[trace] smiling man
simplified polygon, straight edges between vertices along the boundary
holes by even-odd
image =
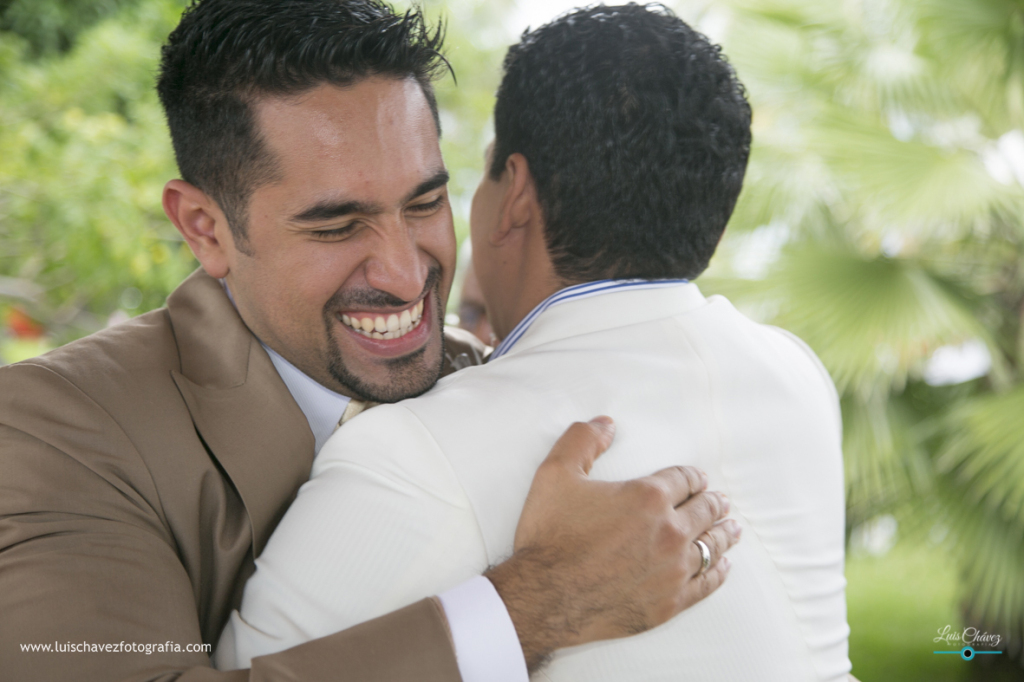
[[[324,85],[257,103],[254,109],[263,154],[273,161],[273,182],[253,192],[239,249],[228,220],[210,220],[220,212],[215,201],[197,186],[210,183],[199,175],[193,182],[171,181],[165,194],[165,208],[210,276],[223,278],[243,319],[255,336],[325,388],[375,402],[390,402],[427,391],[441,375],[443,314],[454,271],[456,247],[447,192],[448,175],[438,145],[438,131],[432,105],[416,78],[369,77],[345,87]]]
[[[652,628],[716,590],[726,576],[717,556],[734,542],[715,524],[727,506],[696,469],[674,467],[614,486],[589,480],[585,470],[612,439],[606,420],[573,425],[551,451],[522,517],[521,541],[500,565],[365,623],[253,661],[251,669],[220,673],[211,668],[210,652],[278,522],[308,476],[318,450],[338,426],[372,402],[393,402],[425,392],[447,368],[446,357],[479,349],[444,334],[442,317],[454,272],[455,246],[431,80],[439,73],[441,39],[415,11],[400,16],[376,0],[202,0],[189,7],[164,49],[159,86],[182,178],[166,184],[163,207],[203,265],[170,296],[165,307],[32,360],[0,369],[0,670],[7,680],[444,680],[526,680],[526,662],[542,660],[555,649]],[[691,571],[695,539],[707,531],[711,551],[700,574]],[[364,525],[369,509],[356,509],[344,523],[355,532]],[[404,583],[398,579],[381,589],[393,595]]]

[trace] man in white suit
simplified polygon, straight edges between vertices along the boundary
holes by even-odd
[[[509,51],[495,111],[496,138],[472,210],[473,259],[495,332],[502,340],[487,364],[450,375],[424,396],[368,411],[346,425],[322,448],[307,482],[271,539],[221,640],[217,661],[227,668],[375,616],[466,580],[523,545],[515,526],[541,458],[522,454],[548,452],[567,422],[602,413],[615,416],[616,444],[592,466],[592,477],[618,482],[673,465],[698,465],[730,500],[733,517],[718,528],[745,538],[731,553],[733,569],[724,588],[678,617],[642,635],[562,650],[536,676],[551,680],[840,680],[849,672],[843,572],[844,526],[840,414],[834,386],[816,357],[801,341],[783,331],[751,322],[720,297],[705,298],[690,280],[705,269],[736,202],[749,153],[751,115],[740,84],[718,50],[669,12],[632,6],[580,10],[529,33]],[[704,546],[715,538],[706,535],[692,546],[689,570],[707,570]]]

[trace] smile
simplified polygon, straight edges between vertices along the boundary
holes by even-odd
[[[424,304],[422,300],[406,309],[386,314],[357,312],[340,315],[342,323],[365,337],[381,340],[399,339],[417,328],[421,324]]]

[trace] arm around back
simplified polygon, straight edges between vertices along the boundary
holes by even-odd
[[[17,365],[0,370],[0,667],[6,680],[180,680],[431,680],[455,682],[460,678],[441,612],[430,600],[372,622],[257,661],[251,671],[218,672],[211,667],[209,655],[216,636],[209,625],[232,598],[233,583],[244,578],[244,571],[218,581],[200,579],[178,534],[188,531],[201,535],[198,563],[214,573],[227,554],[216,542],[233,538],[243,556],[252,536],[244,511],[221,521],[233,527],[233,534],[214,535],[209,528],[181,528],[196,518],[162,487],[115,418],[70,381],[41,365]],[[200,475],[198,498],[214,505],[231,485]]]

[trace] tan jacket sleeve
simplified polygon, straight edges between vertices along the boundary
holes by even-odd
[[[369,681],[432,680],[454,682],[460,679],[443,616],[430,599],[365,624],[256,661],[251,671],[219,672],[211,668],[208,645],[204,646],[197,604],[204,603],[203,584],[193,585],[182,563],[156,490],[142,460],[125,454],[131,445],[108,413],[89,401],[68,399],[60,428],[74,430],[75,448],[62,447],[64,435],[55,431],[54,438],[0,423],[0,679],[22,682],[65,680],[87,681],[140,680],[308,680]],[[10,407],[19,397],[8,394],[0,397]],[[210,547],[206,556],[217,561],[217,547]]]

